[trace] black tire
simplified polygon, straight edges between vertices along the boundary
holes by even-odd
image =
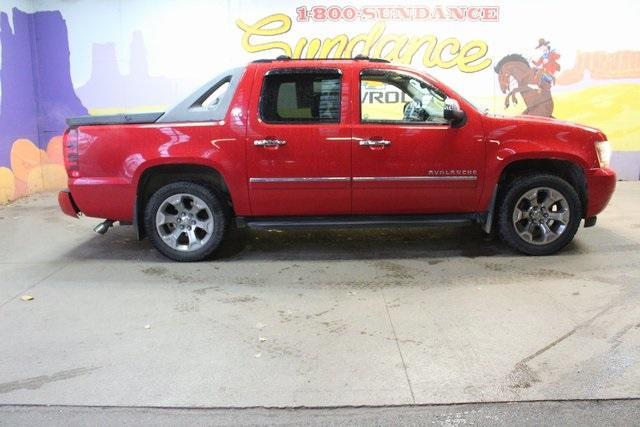
[[[145,208],[144,215],[144,225],[146,233],[155,248],[165,256],[176,261],[185,262],[199,261],[207,258],[218,248],[224,236],[228,221],[225,208],[218,195],[208,187],[192,182],[182,181],[169,184],[159,189],[152,195]],[[170,196],[184,194],[194,196],[204,202],[210,213],[213,221],[212,230],[209,234],[203,229],[198,230],[201,234],[208,235],[207,239],[200,247],[191,249],[176,249],[164,241],[156,224],[156,215],[163,204]],[[181,234],[181,238],[186,238],[189,242],[189,237]],[[208,211],[203,214],[208,218]],[[172,228],[178,233],[177,227]],[[194,232],[194,236],[197,228],[194,226]]]
[[[583,211],[582,204],[576,191],[568,182],[557,176],[546,174],[530,174],[518,177],[509,183],[499,205],[498,224],[498,231],[501,239],[514,249],[528,255],[548,255],[556,253],[563,248],[572,240],[580,225]],[[566,202],[569,210],[569,219],[563,231],[554,240],[547,243],[530,243],[520,236],[513,219],[514,212],[517,204],[525,194],[537,188],[549,188],[561,194]],[[534,230],[542,230],[541,227],[533,226]],[[524,219],[524,224],[528,224],[529,219]],[[550,221],[543,218],[542,221]]]

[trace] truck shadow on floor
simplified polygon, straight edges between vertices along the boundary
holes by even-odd
[[[278,230],[263,230],[231,229],[220,247],[208,261],[213,262],[287,260],[361,260],[394,259],[464,258],[518,256],[497,238],[487,239],[477,227],[466,227],[363,229],[339,230],[332,229]],[[66,259],[98,259],[161,262],[169,261],[155,250],[147,238],[138,242],[132,227],[115,227],[103,236],[94,236],[62,256]],[[577,254],[586,250],[575,240],[564,249],[563,254]]]

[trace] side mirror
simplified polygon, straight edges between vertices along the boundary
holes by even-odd
[[[459,104],[456,100],[448,97],[445,101],[444,115],[444,119],[450,123],[453,128],[457,128],[462,127],[466,123],[467,117],[465,112],[460,108]]]

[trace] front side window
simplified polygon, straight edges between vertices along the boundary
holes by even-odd
[[[271,123],[340,123],[340,94],[341,82],[339,73],[331,71],[315,71],[311,72],[294,70],[286,71],[276,70],[278,71],[265,75],[260,104],[260,114],[263,121]]]
[[[444,113],[447,96],[435,87],[413,76],[392,71],[384,70],[364,70],[361,74],[361,122],[386,123],[410,123],[433,124],[445,124],[449,122],[444,118]]]

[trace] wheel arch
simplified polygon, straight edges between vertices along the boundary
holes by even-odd
[[[134,211],[134,219],[133,223],[138,235],[139,240],[145,238],[144,223],[144,210],[152,194],[162,187],[170,183],[178,181],[188,181],[200,183],[206,185],[218,194],[223,202],[227,204],[230,210],[233,211],[233,205],[231,193],[224,177],[216,168],[210,166],[197,163],[181,163],[177,164],[172,163],[168,164],[158,164],[147,167],[139,173],[136,185],[136,193]]]
[[[515,159],[504,166],[493,189],[493,194],[489,203],[487,221],[484,228],[486,232],[490,232],[494,225],[496,218],[495,211],[500,204],[505,194],[509,184],[517,177],[533,172],[546,172],[552,175],[558,176],[568,182],[572,187],[576,189],[582,205],[582,210],[581,214],[583,218],[586,216],[587,205],[588,201],[587,184],[583,167],[575,161],[562,158],[523,158]]]

